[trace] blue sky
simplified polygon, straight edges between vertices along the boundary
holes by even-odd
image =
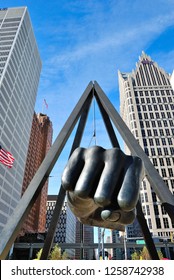
[[[44,113],[48,114],[53,124],[54,133],[53,140],[57,136],[69,115],[88,84],[92,80],[96,80],[102,88],[119,112],[119,100],[118,81],[117,74],[118,70],[125,72],[129,72],[133,70],[143,49],[149,55],[163,68],[168,72],[172,73],[174,66],[174,0],[56,0],[47,1],[39,0],[0,0],[0,7],[28,6],[29,11],[40,53],[42,61],[42,71],[38,91],[35,109],[37,113],[43,110],[43,99],[47,99],[48,109],[44,108]],[[56,194],[59,187],[59,181],[63,167],[66,164],[65,159],[68,155],[71,138],[52,172],[53,177],[50,178],[49,193]],[[96,113],[97,144],[106,148],[110,145],[107,139],[100,116]],[[93,122],[91,113],[86,130],[85,138],[83,144],[87,147],[90,143],[93,132]]]

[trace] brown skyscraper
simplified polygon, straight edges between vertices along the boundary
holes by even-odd
[[[52,124],[47,115],[43,114],[38,114],[34,113],[31,132],[26,164],[22,190],[22,194],[24,193],[33,177],[38,169],[50,147],[52,143]],[[26,233],[34,233],[38,232],[43,233],[45,232],[46,214],[47,193],[48,189],[48,182],[46,182],[43,188],[29,214],[28,217],[24,223],[21,232],[22,235]]]

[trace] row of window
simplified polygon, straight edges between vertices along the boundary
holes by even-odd
[[[147,98],[141,97],[142,98],[138,97],[140,98],[136,97],[135,99],[137,104],[148,104],[152,103],[150,104],[168,103],[173,102],[173,97],[169,96],[164,96],[162,97],[155,97],[157,98],[153,97],[152,98],[146,97]]]
[[[145,147],[144,149],[145,153],[149,156],[173,156],[174,154],[174,147],[166,148],[168,147],[158,148],[156,149],[152,147],[150,148]],[[147,140],[145,139],[143,139],[143,141],[145,144],[146,146],[147,144]],[[153,139],[148,139],[151,140]]]
[[[150,146],[162,146],[160,145],[164,146],[168,145],[170,146],[174,146],[174,138],[168,137],[169,138],[165,137],[167,138],[160,137],[162,138],[154,138],[148,139],[150,140],[149,143]],[[148,130],[146,131],[142,130],[142,137],[146,137],[146,141],[143,142],[146,143],[147,143],[147,137],[151,137],[152,136],[156,137],[156,136],[158,137],[158,131],[154,129],[155,130]],[[165,133],[168,134],[168,131]],[[169,134],[170,136],[170,133]]]
[[[156,166],[166,166],[164,165],[169,166],[173,166],[174,164],[174,158],[152,158],[153,165]]]
[[[144,119],[148,119],[149,121],[163,118],[174,118],[174,111],[172,112],[159,112],[161,113],[157,112],[147,112],[149,111],[141,113],[138,107],[138,112],[139,118],[140,120]]]
[[[174,104],[170,103],[171,104],[160,104],[156,105],[158,104],[149,105],[145,104],[147,105],[138,105],[138,102],[137,105],[137,109],[139,112],[143,111],[141,112],[150,111],[158,111],[156,112],[170,111],[174,110]]]
[[[161,96],[159,97],[166,96],[171,96],[173,95],[174,97],[173,89],[172,91],[170,90],[141,90],[143,91],[139,90],[137,92],[136,88],[134,92],[135,97],[139,97],[137,96],[144,97],[146,101],[147,97],[157,97]],[[128,94],[127,92],[127,97],[131,97],[131,92],[129,92]],[[149,99],[148,99],[149,101],[151,100]],[[153,101],[155,100],[153,99],[152,99]],[[149,103],[148,101],[147,103]],[[171,85],[170,86],[171,88]]]

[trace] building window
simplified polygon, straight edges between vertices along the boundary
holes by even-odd
[[[143,142],[144,146],[147,146],[147,140],[145,139],[143,139]]]
[[[161,117],[160,116],[158,112],[155,113],[157,119]]]
[[[152,229],[152,223],[150,218],[148,218],[148,221],[149,229]]]
[[[145,137],[146,135],[145,136],[145,131],[146,130],[142,129],[142,136]]]
[[[143,128],[144,128],[144,125],[143,121],[140,121],[140,127]]]
[[[163,215],[167,214],[167,213],[164,208],[164,206],[161,206],[161,210]]]
[[[153,129],[154,136],[158,136],[158,131],[155,129]]]
[[[153,165],[156,166],[157,166],[157,160],[158,159],[154,158],[151,160],[153,161]]]
[[[150,118],[153,119],[154,119],[154,114],[152,113],[150,113]]]
[[[151,130],[148,129],[147,132],[148,136],[152,136]]]
[[[151,155],[153,156],[157,155],[155,153],[155,149],[153,148],[151,148]]]
[[[163,177],[167,177],[166,171],[163,167],[161,170],[162,176]]]
[[[156,224],[157,228],[161,228],[161,225],[160,218],[156,218]]]
[[[160,142],[158,138],[156,140],[155,138],[156,145],[159,146],[160,146]]]
[[[137,109],[139,113],[141,110],[141,109],[140,105],[137,105]]]
[[[169,228],[169,225],[168,218],[163,218],[164,226],[164,228]]]
[[[149,144],[150,146],[154,146],[153,139],[149,139]]]
[[[158,205],[154,205],[154,209],[155,215],[159,215]]]
[[[162,144],[162,145],[166,145],[166,139],[165,138],[161,138]]]
[[[168,140],[168,144],[170,145],[174,144],[172,142],[172,139],[170,138],[166,139]]]
[[[158,155],[162,155],[162,151],[161,148],[157,148],[157,151]]]
[[[173,177],[174,175],[172,168],[168,168],[169,176],[169,177]]]
[[[146,109],[146,106],[144,105],[142,105],[142,109],[143,113],[144,111],[148,111]]]
[[[139,112],[138,111],[139,119],[142,119],[142,114]]]
[[[143,187],[145,191],[146,189],[146,181],[144,179],[143,183]]]
[[[157,202],[157,197],[155,193],[153,191],[152,194],[152,198],[153,202]]]
[[[146,202],[148,202],[148,197],[147,193],[144,193],[145,201]]]
[[[150,125],[149,121],[144,122],[146,123],[146,127],[149,128],[150,126]]]
[[[169,129],[164,130],[166,131],[166,135],[169,136],[170,136],[170,132]]]
[[[158,127],[162,127],[162,122],[161,121],[157,121],[157,123]]]
[[[147,119],[148,119],[148,114],[146,113],[144,113],[144,118]]]
[[[171,162],[170,158],[166,158],[166,162],[167,166],[171,166]]]
[[[141,203],[145,202],[144,201],[144,196],[142,192],[140,195]]]
[[[152,111],[152,106],[150,105],[148,105],[148,110],[151,111]]]
[[[167,112],[167,117],[170,118],[171,118],[171,113],[169,112]]]
[[[164,154],[167,155],[168,155],[168,149],[164,147]],[[173,149],[173,151],[174,151],[174,150]]]
[[[146,209],[147,215],[150,215],[150,209],[149,205],[146,205]]]
[[[164,166],[164,162],[163,158],[159,158],[160,166]]]

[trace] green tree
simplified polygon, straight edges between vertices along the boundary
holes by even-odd
[[[132,254],[131,255],[131,259],[134,260],[140,260],[140,252],[136,251]]]
[[[42,249],[41,249],[37,252],[36,257],[34,260],[40,260],[41,255],[42,253]]]
[[[66,252],[65,251],[62,255],[61,252],[61,248],[56,244],[53,248],[50,254],[48,259],[51,260],[64,260],[68,259],[68,256]],[[42,253],[42,249],[40,249],[36,255],[35,261],[36,260],[40,260],[40,258]]]
[[[49,259],[50,260],[63,260],[68,259],[68,256],[66,252],[65,251],[62,255],[61,252],[61,248],[56,244],[50,254]]]
[[[131,259],[134,260],[150,260],[151,258],[147,249],[145,245],[142,250],[138,252],[136,251],[131,255]],[[161,251],[159,249],[157,252],[160,260],[161,259],[163,258],[163,255]]]

